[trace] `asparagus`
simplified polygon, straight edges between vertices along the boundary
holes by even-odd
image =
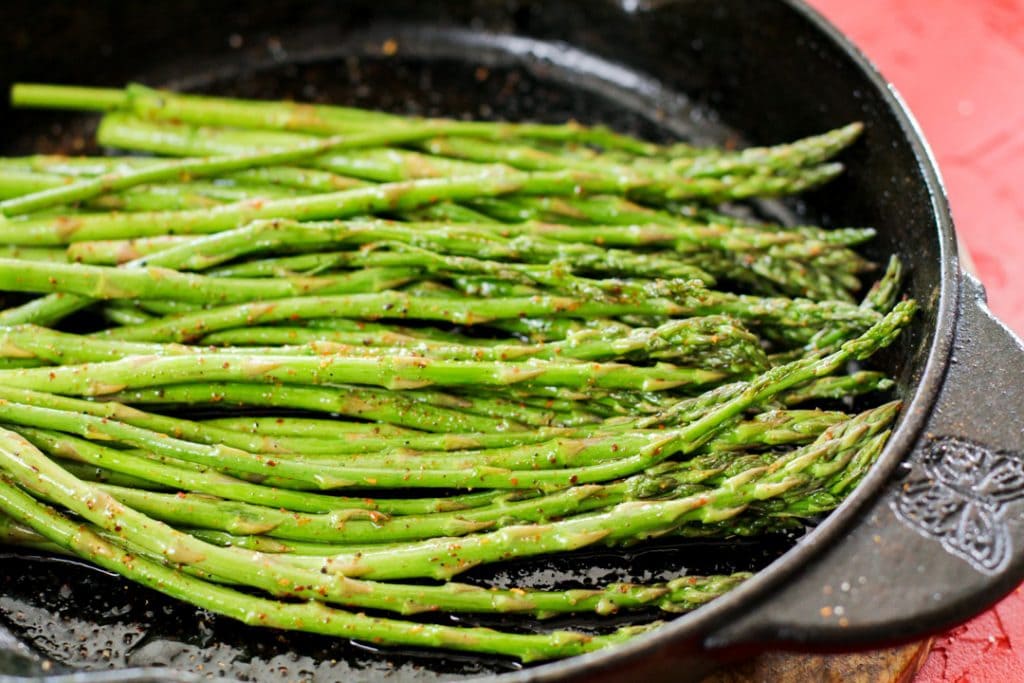
[[[105,195],[87,201],[80,208],[86,211],[97,211],[101,210],[126,212],[187,210],[208,208],[233,202],[248,200],[273,199],[296,196],[300,194],[292,190],[269,187],[254,188],[236,187],[226,187],[210,184],[205,186],[198,182],[193,182],[186,188],[163,185],[147,188],[139,188],[115,194]],[[60,213],[73,213],[65,210]]]
[[[97,141],[106,146],[173,156],[201,156],[245,153],[250,151],[286,147],[317,139],[311,136],[279,131],[260,131],[214,128],[145,120],[121,113],[112,113],[104,116],[97,131]],[[314,169],[364,181],[387,182],[417,178],[434,178],[478,173],[490,170],[505,172],[512,169],[501,165],[485,165],[431,156],[410,151],[384,148],[364,149],[348,152],[336,152],[309,160],[309,165]]]
[[[655,607],[667,612],[678,613],[689,611],[723,594],[748,578],[749,574],[740,572],[731,575],[687,576],[656,585],[612,584],[601,589],[573,590],[560,595],[554,592],[528,591],[517,589],[502,591],[491,591],[491,598],[500,597],[500,601],[476,600],[481,606],[500,605],[499,611],[524,611],[532,601],[537,618],[546,618],[569,611],[578,612],[591,611],[603,615],[612,614],[620,610]],[[202,530],[189,530],[190,535],[222,545],[271,549],[262,552],[286,552],[285,548],[304,548],[314,552],[323,550],[317,544],[283,543],[262,537],[240,536]],[[62,547],[47,541],[45,537],[5,516],[0,516],[0,542],[53,553],[71,554]],[[98,536],[114,544],[121,543],[117,536],[92,525],[88,528]],[[451,590],[478,591],[475,587],[467,585],[453,586]],[[515,606],[505,607],[506,598],[515,598]]]
[[[568,317],[612,317],[620,315],[689,316],[728,314],[752,323],[792,328],[800,338],[809,337],[810,328],[832,321],[844,328],[861,329],[879,319],[876,312],[840,302],[813,302],[808,300],[755,297],[708,290],[689,283],[669,286],[676,290],[672,299],[660,298],[623,302],[582,300],[570,297],[553,295],[483,299],[454,299],[439,297],[412,296],[397,292],[327,297],[303,297],[219,307],[133,326],[105,331],[103,337],[128,341],[188,341],[222,330],[260,323],[302,320],[329,316],[373,320],[394,318],[450,322],[465,325],[477,325],[497,320],[537,316]]]
[[[249,252],[282,246],[292,251],[333,245],[366,247],[387,246],[394,253],[376,254],[340,252],[328,260],[315,264],[317,269],[373,265],[375,257],[385,263],[461,272],[502,274],[507,277],[526,274],[531,280],[543,283],[543,270],[529,269],[514,263],[520,261],[526,264],[549,264],[553,259],[563,262],[575,272],[579,268],[648,277],[698,279],[713,283],[712,278],[698,268],[675,259],[606,248],[593,244],[548,239],[541,234],[512,237],[499,233],[489,233],[470,226],[449,226],[429,223],[409,224],[386,221],[307,222],[275,220],[254,222],[244,227],[172,246],[162,256],[180,263],[184,269],[205,269]],[[503,259],[501,264],[484,264],[485,259]],[[79,253],[72,247],[70,253],[73,257]],[[564,285],[565,281],[556,280],[553,284]]]
[[[322,497],[312,494],[297,499],[296,507],[318,512],[336,510],[339,506],[377,511],[386,514],[423,514],[466,509],[490,502],[498,493],[484,493],[437,499],[401,499],[391,500],[362,498]],[[127,452],[101,448],[80,439],[75,439],[65,434],[63,443],[49,442],[58,457],[80,460],[87,457],[89,462],[106,470],[134,476],[136,480],[161,481],[177,487],[182,481],[173,477],[191,476],[187,461],[173,461],[163,469],[151,456],[145,466],[128,463],[113,470],[112,461],[125,456]],[[148,415],[116,404],[95,404],[57,396],[3,389],[4,400],[31,400],[38,405],[85,411],[108,420],[113,416],[130,420],[135,414],[135,424],[161,425],[179,428],[175,431],[198,439],[197,432],[187,428],[191,423],[185,420]],[[201,486],[218,487],[217,482],[227,482],[241,490],[243,499],[257,487],[212,473]],[[278,491],[283,497],[274,500],[275,493],[251,493],[252,499],[267,498],[274,505],[283,504],[289,497],[289,492]],[[226,432],[206,427],[201,431],[207,442],[219,443]],[[155,480],[145,471],[145,467],[154,467],[153,476],[161,475],[162,479]],[[33,430],[42,438],[51,432]],[[229,487],[222,489],[210,489],[226,493]],[[197,470],[203,474],[210,473],[205,470]],[[24,431],[22,427],[11,428]],[[86,436],[97,436],[86,432]],[[140,467],[144,469],[126,469]]]
[[[154,183],[181,177],[202,177],[251,168],[288,163],[319,155],[337,149],[377,146],[382,143],[402,142],[433,134],[425,129],[377,132],[331,137],[323,140],[297,145],[290,149],[265,151],[220,158],[200,158],[166,162],[128,171],[108,173],[98,177],[38,191],[31,194],[0,202],[0,212],[9,217],[93,198],[99,195],[149,183]]]
[[[166,182],[157,185],[135,187],[85,200],[71,207],[33,212],[36,216],[84,213],[98,211],[152,211],[209,208],[221,204],[245,199],[289,197],[308,193],[299,189],[276,184],[258,183],[242,183],[221,179],[213,181]],[[24,185],[55,189],[64,188],[76,182],[76,174],[62,175],[34,173],[20,168],[4,168],[0,160],[0,197],[16,197],[20,199],[29,193],[22,191]],[[360,184],[354,181],[349,187]]]
[[[109,215],[103,214],[37,219],[7,220],[0,222],[0,240],[6,243],[41,246],[100,239],[118,239],[173,234],[201,234],[221,231],[258,218],[292,218],[296,219],[339,218],[377,211],[413,208],[443,200],[516,192],[565,194],[575,192],[582,188],[589,191],[614,191],[622,188],[618,180],[571,172],[541,174],[507,173],[407,181],[288,199],[230,204],[206,210]]]
[[[122,91],[106,89],[20,83],[12,87],[11,100],[14,106],[69,108],[108,111],[130,108],[149,117],[205,123],[240,125],[257,123],[255,127],[322,132],[333,123],[372,115],[372,125],[378,126],[383,123],[417,129],[427,126],[445,126],[445,134],[474,135],[498,139],[513,137],[535,137],[539,139],[585,141],[607,147],[639,153],[652,153],[656,147],[632,138],[615,134],[603,127],[584,127],[577,124],[520,124],[456,121],[440,119],[417,120],[345,108],[258,101],[235,100],[155,91],[134,83]]]
[[[276,278],[272,280],[247,280],[207,277],[161,268],[134,268],[126,269],[76,264],[49,263],[0,258],[0,288],[10,291],[67,293],[94,299],[127,298],[164,298],[197,303],[218,302],[222,303],[284,298],[319,293],[354,293],[386,290],[408,281],[415,276],[415,271],[407,269],[366,269],[338,276],[305,278]]]
[[[167,160],[159,157],[69,157],[61,155],[35,155],[31,156],[0,159],[0,178],[9,176],[14,182],[23,177],[37,190],[68,183],[75,179],[101,176],[105,174],[130,171],[163,163]],[[245,186],[265,191],[275,186],[313,192],[329,192],[358,186],[364,183],[355,179],[313,169],[281,165],[236,171],[219,176],[216,182],[218,187],[224,188],[226,180],[236,186]],[[182,188],[196,187],[193,183],[162,183],[159,187]],[[43,182],[33,182],[33,178],[44,178]],[[16,196],[28,193],[20,191]]]
[[[128,507],[121,506],[95,488],[74,479],[48,461],[28,444],[7,432],[3,434],[6,449],[0,450],[0,460],[4,468],[20,476],[43,495],[54,497],[91,521],[109,528],[115,527],[150,552],[160,553],[173,560],[212,570],[214,574],[235,576],[237,559],[232,551],[204,544],[153,522]],[[374,550],[353,559],[342,556],[328,557],[321,561],[297,557],[263,556],[262,564],[271,568],[277,577],[287,578],[289,584],[313,579],[327,599],[351,600],[351,590],[340,591],[316,579],[317,575],[313,568],[319,565],[333,575],[343,566],[349,573],[364,574],[372,573]],[[553,525],[567,525],[575,533],[550,536],[526,549],[521,542],[504,549],[507,554],[533,554],[550,550],[549,546],[572,544],[588,544],[607,536],[621,535],[620,526],[610,531],[605,527],[600,535],[585,532],[599,517],[616,513],[616,521],[631,521],[631,531],[650,531],[652,522],[641,523],[634,507],[617,506],[607,513],[571,518]],[[789,460],[784,465],[761,478],[768,487],[762,497],[777,495],[794,485],[789,482],[804,480],[799,476],[823,457],[822,447]],[[683,515],[694,508],[691,497],[650,504],[680,508]],[[825,443],[849,449],[852,432]],[[461,557],[469,556],[479,545],[466,538],[459,552]],[[258,575],[248,579],[255,584],[273,591],[273,581]],[[514,529],[518,532],[510,538],[521,540],[525,537],[523,527],[509,527],[477,539]],[[738,496],[729,487],[716,495],[730,501]],[[404,562],[401,574],[421,571]],[[433,572],[450,574],[456,571],[443,565]],[[392,553],[401,552],[407,556],[416,551],[416,545],[406,551],[388,550]],[[747,476],[739,487],[749,488],[752,480]],[[865,424],[856,436],[860,437],[871,428]],[[458,568],[464,569],[468,562],[461,560]],[[821,467],[829,475],[835,468]],[[665,521],[660,521],[653,527],[666,526]],[[705,493],[698,507],[708,500]],[[485,561],[479,555],[472,562]],[[676,512],[673,522],[681,515]]]
[[[173,383],[232,381],[305,385],[342,384],[367,384],[393,389],[410,389],[431,386],[482,386],[524,383],[550,386],[623,388],[656,391],[679,387],[697,387],[718,382],[728,375],[722,371],[664,365],[645,367],[616,363],[582,363],[567,361],[533,359],[520,362],[439,360],[408,356],[370,357],[331,355],[316,357],[293,355],[250,355],[218,351],[209,363],[203,355],[161,356],[130,356],[117,361],[43,368],[0,370],[0,382],[7,386],[66,394],[92,396]]]
[[[408,130],[423,131],[423,137],[442,136],[449,141],[438,140],[431,144],[444,145],[448,154],[462,148],[464,154],[483,153],[486,161],[493,161],[500,152],[505,163],[518,161],[534,169],[549,168],[559,160],[532,148],[488,147],[475,141],[464,141],[461,148],[451,141],[451,137],[463,136],[501,141],[510,138],[519,138],[593,144],[642,156],[650,156],[663,151],[680,155],[670,164],[673,169],[704,174],[810,164],[829,158],[860,135],[861,125],[852,124],[823,135],[774,148],[753,148],[732,156],[711,150],[704,154],[679,145],[663,150],[654,145],[613,133],[601,127],[584,127],[577,124],[520,124],[473,122],[433,119],[418,120],[348,108],[233,100],[155,91],[139,85],[130,85],[121,94],[110,91],[74,89],[30,84],[16,84],[12,91],[12,103],[16,106],[72,107],[104,110],[129,109],[144,117],[207,124],[308,132],[318,134],[353,134],[365,129]],[[653,160],[642,165],[655,165]]]
[[[67,255],[64,249],[58,248],[38,247],[38,248],[4,245],[0,247],[0,257],[25,260],[63,263],[69,260]]]
[[[47,173],[38,173],[23,169],[7,167],[9,168],[0,168],[0,197],[6,199],[45,190],[63,185],[66,181],[63,176]]]
[[[783,170],[818,163],[829,158],[853,141],[860,134],[860,124],[854,124],[791,144],[768,148],[754,148],[733,154],[712,150],[667,161],[660,159],[642,159],[625,166],[608,155],[604,157],[570,155],[545,153],[533,147],[517,146],[501,139],[508,135],[496,132],[509,124],[493,124],[474,122],[429,121],[413,126],[401,120],[383,126],[378,122],[368,126],[353,126],[350,120],[326,124],[322,122],[313,128],[300,126],[295,128],[285,125],[283,129],[318,134],[358,133],[368,130],[406,130],[410,128],[438,136],[420,145],[435,155],[460,158],[482,163],[499,163],[529,170],[548,170],[570,168],[616,172],[629,168],[662,176],[674,173],[687,177],[698,177],[760,171],[764,169]],[[244,105],[233,107],[234,115],[227,120],[219,115],[209,118],[202,113],[204,108],[187,107],[181,116],[168,116],[164,109],[167,96],[136,92],[129,96],[136,114],[143,118],[170,120],[206,125],[237,125],[247,120]],[[258,129],[282,130],[282,126],[264,120],[259,125],[240,125]],[[551,131],[550,127],[528,126],[529,131]],[[500,142],[489,142],[479,139],[481,133]],[[139,104],[160,102],[156,107]],[[583,129],[575,134],[594,133]],[[561,130],[561,134],[572,135],[570,131]],[[172,103],[171,110],[180,111]]]
[[[882,417],[881,425],[872,421],[881,415],[868,413],[860,418],[869,424],[851,421],[826,432],[815,444],[782,457],[776,464],[764,468],[762,477],[746,472],[728,480],[715,490],[673,500],[621,505],[599,512],[541,525],[512,526],[496,531],[464,538],[457,544],[439,539],[410,544],[399,550],[383,550],[332,556],[319,561],[295,561],[296,565],[321,568],[333,574],[371,579],[395,579],[416,576],[448,578],[479,564],[518,557],[527,557],[584,547],[597,543],[614,543],[626,539],[663,534],[691,521],[717,522],[739,514],[751,501],[783,494],[788,489],[805,484],[813,476],[808,470],[820,463],[819,474],[828,476],[854,458],[860,441],[869,433],[886,433],[881,427],[893,417],[891,413]]]
[[[521,635],[456,628],[424,634],[422,623],[367,619],[335,609],[560,614],[651,608],[668,612],[690,609],[736,584],[744,575],[650,585],[616,584],[585,591],[495,590],[446,582],[471,566],[592,546],[626,547],[656,536],[719,538],[792,531],[837,506],[878,458],[900,404],[891,402],[857,415],[789,407],[887,390],[893,383],[884,373],[850,367],[892,341],[914,313],[914,302],[897,303],[900,265],[895,259],[858,305],[853,299],[873,265],[852,250],[874,231],[775,225],[706,204],[797,191],[839,172],[831,159],[860,133],[857,124],[785,145],[729,151],[644,143],[587,127],[408,119],[364,110],[176,96],[133,86],[124,91],[28,87],[14,94],[22,103],[104,109],[100,144],[182,157],[29,157],[0,160],[0,210],[33,215],[0,216],[0,289],[7,291],[0,326],[0,509],[0,540],[78,555],[238,617],[261,609],[272,624],[303,628],[325,614],[358,635],[409,644],[443,643],[526,658],[568,655],[629,637],[625,630],[598,642],[576,633]],[[445,579],[445,584],[395,582],[406,579]],[[183,169],[212,180],[179,177]]]
[[[52,554],[71,554],[63,548],[49,541],[43,536],[37,533],[29,527],[19,524],[6,515],[0,514],[0,544],[20,547]]]
[[[198,492],[233,500],[239,500],[301,512],[322,513],[337,512],[332,521],[335,525],[353,514],[353,510],[342,507],[345,503],[332,496],[260,486],[214,471],[199,471],[135,455],[128,452],[96,445],[88,441],[52,431],[12,426],[10,430],[20,434],[38,448],[56,457],[74,460],[173,488]]]
[[[740,372],[742,368],[764,369],[767,360],[755,337],[728,317],[711,315],[671,321],[655,328],[591,329],[572,332],[564,339],[555,342],[522,344],[502,343],[482,345],[467,343],[457,344],[424,340],[393,333],[367,333],[322,330],[284,326],[246,327],[210,334],[202,339],[202,344],[244,346],[247,350],[255,348],[251,344],[284,348],[299,344],[340,344],[356,353],[371,355],[395,354],[405,350],[427,357],[436,358],[488,360],[517,360],[527,358],[573,358],[583,360],[609,360],[627,358],[650,358],[680,362],[684,360],[698,361],[710,368],[731,367]],[[9,353],[35,353],[26,347],[37,345],[38,337],[11,329],[5,332],[4,341],[13,347]],[[139,353],[173,352],[172,345],[139,347],[120,341],[127,348],[137,348]],[[90,356],[64,356],[69,359],[96,360],[116,357],[98,353]]]
[[[30,485],[45,495],[58,497],[60,501],[92,521],[124,529],[129,536],[137,535],[137,530],[153,527],[130,508],[112,508],[108,503],[100,510],[94,510],[95,505],[84,501],[95,500],[100,492],[75,480],[51,464],[36,451],[24,449],[28,444],[21,441],[22,447],[14,454],[0,452],[5,467],[24,476],[26,471],[37,473]],[[184,538],[176,537],[178,550],[171,557],[178,556],[180,561],[191,563],[206,563],[202,552],[207,551],[214,566],[220,561],[231,562],[232,555],[226,552],[216,553]],[[858,436],[866,432],[871,433],[872,426],[876,426],[876,418],[884,422],[880,410],[859,418],[865,423],[859,431]],[[147,544],[150,551],[168,553],[168,544],[167,540],[147,537],[139,543]],[[846,440],[831,437],[824,443],[831,444],[847,444],[851,439],[851,435],[847,433]],[[807,456],[791,461],[801,463],[801,470],[809,466]],[[830,472],[835,471],[837,465],[824,463],[824,470]],[[815,456],[815,461],[821,458],[820,448],[807,453]],[[65,491],[77,490],[81,492],[78,497],[73,496],[69,497]],[[766,479],[778,479],[777,474],[769,474]],[[788,472],[789,478],[783,481],[792,481],[794,472]],[[613,510],[620,510],[626,506],[618,505]],[[572,523],[572,519],[555,524]],[[276,568],[285,570],[288,564]],[[61,482],[57,488],[53,487],[55,482]],[[297,562],[295,566],[300,568],[303,563]],[[891,418],[891,410],[886,413]],[[590,519],[586,516],[578,519]],[[190,556],[190,552],[198,554]]]
[[[289,416],[253,416],[242,416],[214,418],[202,420],[201,424],[216,427],[221,430],[244,433],[264,437],[306,438],[316,440],[328,440],[349,439],[359,434],[383,437],[418,435],[415,430],[376,423],[355,422],[344,420]]]
[[[631,609],[653,606],[669,612],[683,612],[688,611],[722,594],[747,578],[748,574],[738,573],[733,575],[713,576],[688,576],[665,583],[646,586],[627,584],[613,584],[601,589],[554,592],[513,590],[484,591],[469,585],[451,585],[440,591],[428,587],[419,592],[419,602],[438,596],[440,604],[451,603],[450,608],[474,611],[516,612],[531,611],[542,618],[562,613],[591,611],[600,614],[610,614],[622,609]],[[12,530],[8,535],[17,543],[42,543],[44,538],[10,520],[0,528]],[[394,595],[387,601],[389,609],[396,609],[397,598],[410,594],[414,589],[393,584],[376,586],[362,582],[352,582],[356,585],[366,585]],[[119,537],[94,526],[89,526],[90,531],[100,538],[117,545],[126,544]],[[400,610],[412,614],[419,609],[411,599]],[[460,599],[449,596],[458,592],[471,594]],[[190,568],[185,568],[189,573],[199,574]]]
[[[221,408],[248,407],[283,408],[339,415],[438,433],[453,432],[491,432],[520,431],[527,428],[511,420],[470,414],[460,410],[423,403],[405,393],[376,392],[368,387],[323,387],[284,385],[266,385],[221,382],[200,384],[174,384],[151,389],[135,390],[106,395],[100,398],[121,403],[202,406]]]
[[[783,397],[783,402],[787,405],[795,405],[810,401],[826,399],[839,399],[856,396],[868,393],[888,391],[895,385],[894,381],[882,372],[865,370],[852,373],[848,375],[821,378],[803,387],[797,388],[786,393]]]
[[[580,467],[551,470],[515,470],[478,467],[466,470],[392,470],[375,467],[352,467],[319,463],[315,467],[303,460],[275,459],[230,448],[205,446],[158,435],[123,423],[49,409],[10,403],[0,405],[0,419],[19,424],[84,434],[101,434],[161,455],[215,467],[219,466],[258,476],[276,475],[324,489],[352,487],[472,487],[514,489],[548,489],[604,481],[634,474],[673,455],[691,453],[707,441],[714,431],[744,410],[809,379],[835,371],[851,358],[861,358],[888,344],[908,322],[915,309],[913,302],[901,302],[889,314],[860,337],[845,343],[838,351],[823,358],[808,358],[775,368],[727,393],[725,400],[710,401],[711,408],[699,419],[686,425],[651,437],[631,455],[607,462]],[[588,448],[613,447],[617,433],[600,443],[588,442]],[[5,371],[27,373],[33,370]]]
[[[523,431],[430,434],[382,425],[293,418],[250,418],[240,421],[234,418],[199,422],[146,412],[114,402],[100,403],[45,393],[1,387],[0,399],[45,408],[74,412],[119,422],[201,444],[221,444],[253,453],[289,453],[309,456],[421,451],[463,451],[463,457],[473,457],[477,449],[492,449],[544,443],[561,438],[590,439],[611,428],[619,435],[629,423],[609,423],[571,429],[551,428]],[[704,448],[709,451],[760,448],[799,442],[834,423],[843,414],[818,410],[798,411],[768,411],[720,432]],[[580,455],[569,450],[572,458]],[[618,450],[613,452],[623,452],[621,441]]]
[[[719,176],[728,173],[758,172],[766,169],[781,170],[819,163],[830,158],[853,142],[862,130],[862,124],[854,123],[819,136],[810,137],[794,143],[765,148],[749,148],[733,154],[716,151],[673,159],[637,159],[632,162],[631,167],[662,176],[676,174],[686,177]],[[578,158],[543,151],[533,147],[490,143],[479,140],[448,135],[423,141],[418,146],[431,154],[487,163],[502,163],[525,170],[553,170],[565,168],[577,168],[583,170],[613,170],[617,166],[600,157]]]
[[[245,503],[231,503],[203,496],[162,494],[108,486],[104,489],[126,505],[165,522],[241,534],[263,534],[273,538],[332,544],[378,544],[438,537],[453,537],[525,522],[541,522],[614,506],[630,501],[694,493],[693,485],[716,481],[724,471],[734,476],[745,469],[758,468],[774,458],[761,456],[738,457],[721,453],[709,453],[680,464],[672,463],[620,481],[602,485],[574,486],[538,497],[530,496],[513,498],[498,496],[486,504],[453,512],[387,518],[377,513],[339,509],[332,510],[327,514],[304,514]],[[39,446],[40,441],[36,430],[18,430]]]
[[[59,458],[54,457],[54,461],[61,467],[78,478],[91,482],[120,486],[142,490],[165,491],[169,490],[166,486],[147,480],[116,472],[78,461]]]
[[[871,288],[865,296],[860,305],[861,309],[875,311],[881,313],[891,310],[896,303],[898,290],[903,275],[902,262],[894,255],[890,259],[884,274]],[[849,330],[841,326],[826,325],[816,333],[806,345],[806,349],[829,351],[833,349],[849,336]]]
[[[386,644],[439,647],[513,656],[528,661],[573,655],[618,643],[641,632],[643,628],[623,628],[608,636],[592,636],[570,631],[556,631],[550,634],[525,635],[504,633],[489,629],[428,625],[354,614],[325,606],[315,601],[288,603],[264,599],[197,579],[143,557],[128,555],[93,533],[49,508],[40,505],[6,481],[0,480],[0,507],[12,518],[33,528],[50,540],[103,567],[177,598],[252,625],[307,631]]]
[[[136,325],[151,321],[155,317],[140,309],[136,304],[125,300],[108,300],[100,309],[102,315],[107,321],[116,325]],[[18,309],[9,309],[0,313],[0,320],[8,324],[19,324],[33,321],[43,323],[56,316],[21,315],[13,316],[8,316],[4,314],[18,311]],[[58,301],[68,297],[58,294],[45,296],[33,301]],[[84,300],[74,302],[75,306],[88,305]]]

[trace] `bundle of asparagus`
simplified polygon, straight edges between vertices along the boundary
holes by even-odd
[[[889,401],[855,414],[836,409],[839,399],[887,391],[893,382],[881,372],[849,368],[892,342],[914,313],[914,301],[897,302],[901,267],[895,259],[858,303],[862,277],[875,267],[852,249],[872,237],[872,229],[788,226],[738,217],[721,205],[800,192],[831,179],[842,170],[832,159],[861,132],[857,124],[789,144],[736,151],[653,144],[597,127],[406,118],[358,109],[182,95],[134,86],[121,90],[19,84],[11,94],[15,105],[104,111],[97,141],[133,156],[0,158],[0,284],[6,304],[0,320],[0,541],[75,556],[196,605],[253,624],[383,643],[468,650],[530,661],[568,656],[615,644],[657,625],[646,623],[596,633],[562,629],[529,633],[416,621],[417,612],[520,613],[540,618],[563,614],[691,610],[740,584],[749,574],[685,576],[659,584],[615,584],[563,591],[492,587],[452,581],[471,567],[601,545],[626,546],[665,536],[706,538],[765,534],[798,527],[837,506],[873,465],[900,407]],[[198,406],[219,416],[193,419]]]

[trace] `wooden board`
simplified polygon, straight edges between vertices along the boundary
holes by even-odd
[[[927,658],[933,641],[929,639],[905,646],[853,654],[827,655],[769,652],[742,663],[728,667],[705,679],[702,683],[805,683],[910,683]]]

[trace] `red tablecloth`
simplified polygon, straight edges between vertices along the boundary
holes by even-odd
[[[958,232],[986,286],[991,307],[1016,333],[1024,335],[1024,266],[1020,260],[1024,249],[1024,0],[811,0],[812,4],[854,40],[909,103],[935,153],[948,190]],[[941,683],[957,681],[1009,683],[1024,680],[1024,589],[1020,588],[985,614],[941,637],[915,683]]]

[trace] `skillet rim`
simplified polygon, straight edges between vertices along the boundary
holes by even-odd
[[[653,632],[612,648],[497,676],[500,681],[537,681],[579,677],[600,671],[614,660],[618,664],[643,657],[647,653],[703,638],[725,623],[737,612],[792,575],[821,552],[823,545],[836,540],[841,532],[855,524],[860,510],[876,498],[896,467],[910,456],[915,442],[939,396],[945,376],[957,321],[959,266],[954,230],[944,187],[933,156],[916,122],[898,93],[851,41],[803,0],[777,0],[809,24],[809,31],[828,41],[875,91],[902,133],[916,160],[918,172],[929,195],[940,256],[935,328],[919,380],[909,395],[898,425],[878,461],[854,493],[815,529],[781,557],[735,590],[693,613],[681,616]],[[686,0],[614,0],[621,7],[663,7],[679,4]],[[165,671],[172,675],[184,672]]]

